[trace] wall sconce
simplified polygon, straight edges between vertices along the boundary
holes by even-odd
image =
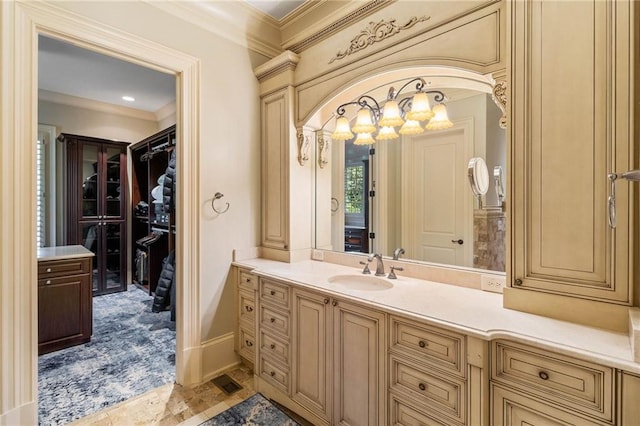
[[[440,91],[423,91],[426,83],[422,78],[414,78],[405,84],[397,91],[391,86],[389,90],[386,100],[382,108],[375,99],[368,95],[362,95],[357,100],[340,105],[336,111],[337,116],[335,130],[332,134],[332,139],[342,141],[352,139],[355,131],[357,135],[354,141],[355,145],[369,145],[374,144],[376,140],[390,140],[399,138],[398,133],[404,135],[416,135],[428,130],[439,130],[452,127],[453,123],[449,120],[446,108],[443,102],[446,96]],[[350,128],[349,119],[344,115],[346,111],[345,106],[356,105],[360,106],[354,126]],[[403,90],[416,81],[416,93],[412,96],[405,97],[398,101],[398,97]],[[433,99],[436,103],[432,110],[428,94],[434,95]],[[421,122],[428,120],[424,128]],[[396,127],[400,128],[396,134]],[[376,137],[372,135],[377,131]]]

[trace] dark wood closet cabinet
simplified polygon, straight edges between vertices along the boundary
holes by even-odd
[[[163,260],[174,250],[175,242],[175,219],[173,201],[166,205],[161,201],[165,192],[164,183],[164,178],[172,155],[175,155],[176,137],[175,124],[131,146],[132,180],[132,206],[133,210],[132,229],[132,266],[134,282],[148,290],[150,294],[154,293],[163,267]],[[173,199],[172,186],[168,185],[168,189]]]
[[[66,145],[67,168],[66,172],[67,188],[67,245],[80,244],[94,253],[92,269],[92,290],[94,296],[122,291],[126,291],[126,261],[127,257],[126,226],[128,208],[127,153],[128,143],[63,133],[57,139]]]

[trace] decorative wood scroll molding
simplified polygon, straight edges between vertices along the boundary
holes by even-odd
[[[404,25],[398,26],[395,19],[387,21],[383,19],[376,23],[370,21],[369,27],[363,30],[351,40],[350,46],[343,52],[338,52],[335,57],[329,61],[329,65],[336,60],[342,59],[356,52],[363,50],[369,46],[386,39],[399,33],[400,31],[412,28],[415,25],[420,22],[425,22],[431,18],[428,16],[423,16],[419,18],[414,16]]]
[[[503,114],[500,119],[499,124],[500,128],[506,129],[507,127],[506,107],[507,99],[507,84],[505,80],[501,81],[496,81],[492,93],[492,99],[501,110]]]
[[[316,132],[316,138],[318,146],[318,154],[317,158],[319,168],[324,168],[327,163],[328,165],[327,155],[329,151],[329,140],[325,139],[324,134],[322,130]]]
[[[308,156],[308,152],[310,144],[310,140],[309,136],[304,135],[302,128],[297,128],[297,137],[298,157],[298,161],[301,166],[304,166],[306,162],[309,158]]]

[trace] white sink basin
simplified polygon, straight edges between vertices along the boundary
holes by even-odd
[[[358,275],[354,274],[352,275],[340,275],[332,276],[327,280],[331,283],[338,284],[353,290],[374,291],[385,290],[393,287],[393,284],[386,280],[378,277],[367,275]]]

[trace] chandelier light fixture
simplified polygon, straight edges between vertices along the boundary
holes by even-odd
[[[449,119],[445,105],[441,102],[445,100],[445,94],[438,90],[424,91],[426,83],[422,78],[414,78],[405,84],[397,91],[391,86],[389,90],[386,100],[382,108],[374,98],[368,95],[362,95],[356,101],[348,102],[339,106],[336,111],[337,116],[335,130],[331,136],[334,141],[343,141],[353,139],[356,132],[354,144],[359,145],[371,145],[377,141],[397,139],[400,135],[416,135],[428,130],[438,130],[450,128],[454,125]],[[351,129],[349,119],[345,116],[346,106],[357,105],[361,108],[358,111],[355,124]],[[416,91],[414,95],[397,100],[403,90],[414,82]],[[428,95],[433,95],[433,99],[436,103],[432,109]],[[420,123],[426,121],[426,126]]]

